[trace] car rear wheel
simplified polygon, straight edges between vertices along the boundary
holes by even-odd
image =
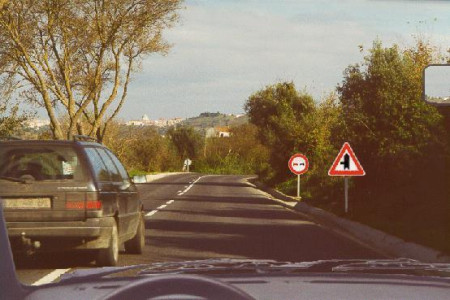
[[[145,246],[145,223],[144,216],[141,212],[139,222],[137,229],[136,234],[131,240],[127,241],[124,245],[127,252],[133,254],[142,254],[143,250]]]
[[[116,223],[115,222],[112,228],[111,236],[108,248],[98,250],[97,256],[97,260],[96,261],[98,266],[113,266],[117,265],[118,261],[119,253],[119,243],[118,232]]]

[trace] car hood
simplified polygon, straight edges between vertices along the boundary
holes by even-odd
[[[345,273],[403,274],[408,275],[433,276],[450,277],[450,264],[444,263],[425,263],[410,259],[405,258],[380,260],[352,259],[321,260],[304,262],[283,262],[272,260],[238,259],[232,259],[223,258],[219,259],[212,259],[176,262],[157,262],[150,264],[135,265],[122,267],[112,267],[89,269],[79,269],[63,275],[60,281],[82,281],[117,274],[122,272],[134,270],[137,276],[168,274],[224,275],[236,275],[240,274],[255,275],[280,275],[306,273],[312,272],[323,273],[334,273],[338,272]]]

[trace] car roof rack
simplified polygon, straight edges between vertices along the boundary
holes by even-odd
[[[92,137],[85,135],[73,135],[73,140],[76,141],[89,141],[98,143],[98,140]]]
[[[14,136],[8,136],[4,137],[0,137],[0,140],[22,140],[22,138]]]

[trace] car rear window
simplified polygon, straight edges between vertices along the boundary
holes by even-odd
[[[52,180],[83,180],[83,174],[78,156],[76,152],[73,148],[65,146],[29,146],[31,145],[15,146],[3,145],[0,149],[0,176],[5,177],[21,179],[28,179],[41,181]]]
[[[113,161],[119,171],[120,175],[123,179],[124,180],[128,180],[129,178],[129,176],[125,168],[119,160],[111,151],[107,150],[106,151],[109,155]]]
[[[86,148],[85,151],[94,171],[96,179],[99,181],[111,181],[111,175],[100,155],[96,150],[95,148]]]
[[[123,179],[119,173],[119,171],[116,167],[116,166],[112,160],[108,155],[104,149],[97,149],[109,172],[111,176],[112,181],[116,182],[120,182],[124,180]]]

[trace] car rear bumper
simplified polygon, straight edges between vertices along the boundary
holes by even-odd
[[[104,217],[102,218],[90,218],[85,221],[57,222],[7,222],[8,234],[11,240],[20,240],[24,238],[34,241],[40,241],[44,249],[50,250],[56,246],[64,249],[68,248],[75,249],[94,249],[107,248],[109,244],[113,225],[116,220],[112,217]]]

